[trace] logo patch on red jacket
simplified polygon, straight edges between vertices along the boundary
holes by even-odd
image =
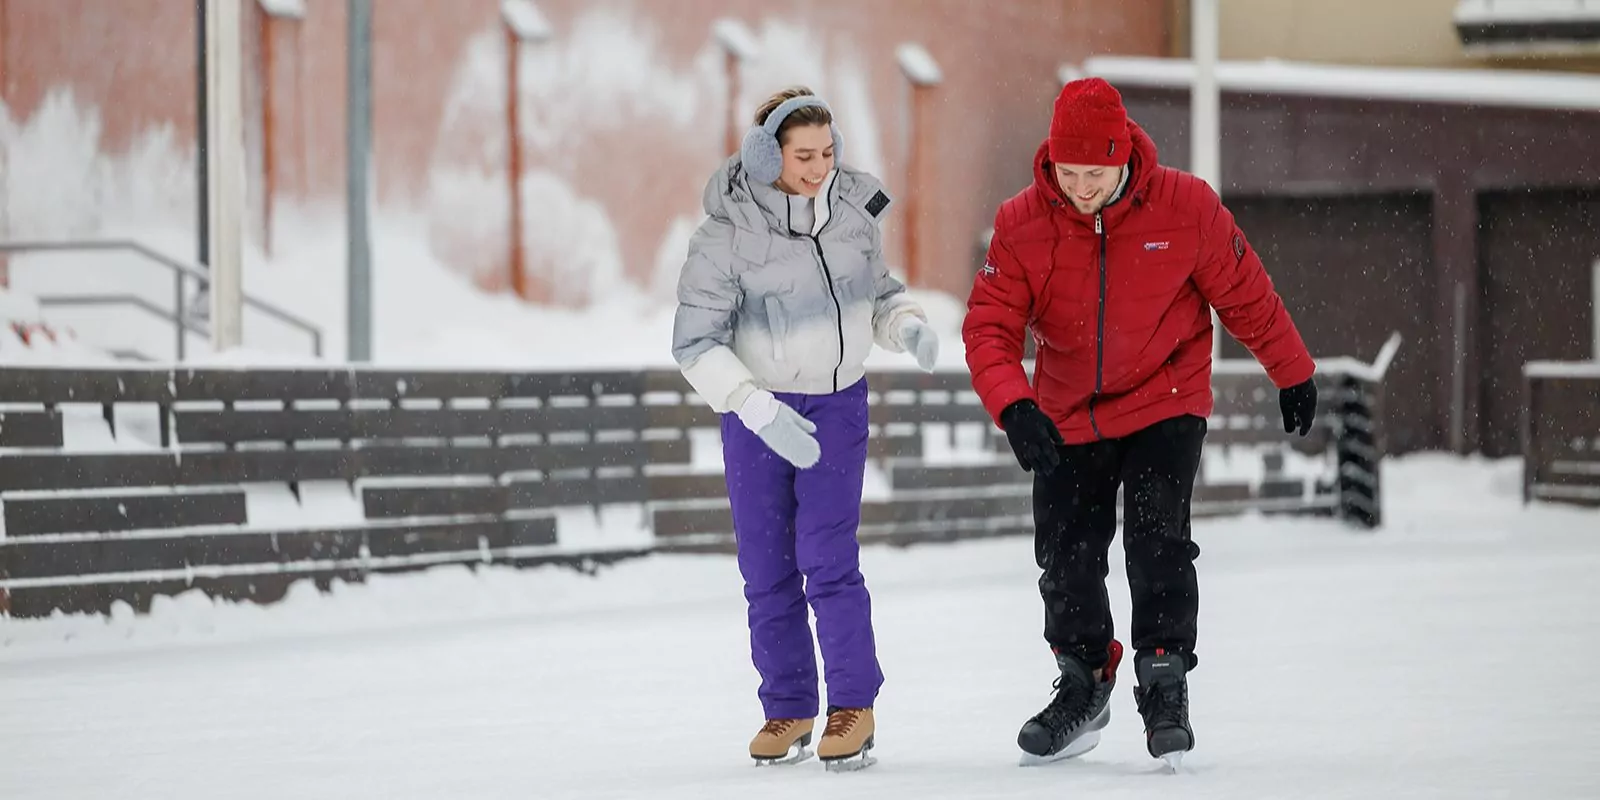
[[[1169,249],[1171,243],[1167,241],[1154,241],[1152,242],[1146,242],[1143,246],[1146,251],[1163,251]]]
[[[979,275],[986,278],[993,277],[997,274],[997,270],[991,263],[985,262],[980,268]]]
[[[1242,233],[1236,230],[1232,238],[1232,248],[1237,259],[1242,259],[1245,253],[1246,245]]]

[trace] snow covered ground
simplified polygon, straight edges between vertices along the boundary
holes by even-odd
[[[321,798],[816,797],[1144,797],[1156,792],[1195,798],[1592,798],[1600,795],[1591,731],[1600,706],[1592,675],[1600,638],[1588,620],[1600,605],[1600,512],[1519,504],[1517,464],[1427,456],[1386,465],[1388,527],[1365,534],[1320,521],[1249,518],[1201,522],[1202,665],[1190,676],[1198,746],[1185,775],[1167,776],[1144,753],[1128,675],[1115,696],[1113,722],[1100,748],[1076,762],[1035,769],[1017,767],[1016,728],[1048,699],[1053,664],[1043,645],[1029,542],[1017,539],[903,550],[869,549],[865,556],[887,684],[879,703],[878,765],[857,775],[827,775],[816,763],[757,770],[743,752],[759,721],[736,570],[726,557],[660,557],[624,564],[592,578],[555,570],[467,572],[455,569],[381,579],[324,596],[305,591],[274,607],[216,605],[184,597],[143,618],[0,621],[0,798]],[[1128,596],[1117,553],[1110,586],[1124,636]]]

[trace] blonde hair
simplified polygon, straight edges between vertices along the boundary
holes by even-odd
[[[817,106],[808,106],[796,110],[783,119],[776,133],[776,137],[780,144],[784,143],[784,135],[790,128],[798,126],[830,126],[834,120],[828,109]],[[774,110],[785,101],[801,96],[814,96],[814,92],[806,86],[792,86],[773,94],[760,104],[754,116],[755,125],[763,125]]]

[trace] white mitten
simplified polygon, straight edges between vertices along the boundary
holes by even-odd
[[[753,391],[736,412],[742,423],[759,437],[776,453],[797,467],[804,469],[813,465],[820,459],[820,444],[812,435],[816,430],[815,424],[765,390]]]
[[[933,329],[920,319],[913,316],[901,324],[900,337],[905,349],[913,355],[920,368],[932,373],[937,361],[939,343],[938,338]]]

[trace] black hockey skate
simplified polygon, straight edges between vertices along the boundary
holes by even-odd
[[[1018,733],[1018,745],[1025,753],[1021,762],[1023,766],[1039,765],[1082,755],[1098,745],[1101,731],[1110,721],[1109,699],[1115,686],[1115,672],[1122,654],[1121,644],[1113,640],[1108,648],[1108,661],[1102,669],[1101,679],[1097,682],[1090,668],[1073,655],[1057,653],[1057,661],[1062,673],[1054,684],[1056,695],[1046,708],[1028,720]]]
[[[1188,665],[1184,655],[1157,650],[1150,654],[1141,654],[1136,660],[1137,685],[1134,690],[1137,707],[1144,721],[1148,752],[1154,757],[1163,759],[1174,772],[1180,768],[1183,755],[1194,748],[1194,737],[1189,719],[1186,674]]]

